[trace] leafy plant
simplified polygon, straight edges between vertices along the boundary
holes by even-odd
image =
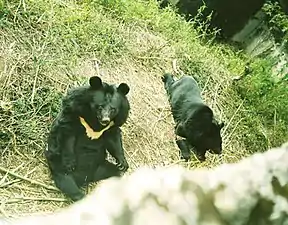
[[[288,36],[288,16],[283,12],[279,3],[278,2],[274,2],[268,1],[268,2],[264,4],[263,9],[266,15],[266,20],[269,26],[270,31],[271,31],[275,38],[277,42],[281,42],[283,40],[287,40]]]

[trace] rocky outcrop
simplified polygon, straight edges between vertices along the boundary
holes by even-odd
[[[132,174],[121,179],[112,178],[101,183],[98,188],[84,199],[65,209],[51,215],[29,217],[15,221],[12,225],[50,225],[54,224],[85,225],[91,224],[112,225],[132,225],[153,224],[178,225],[189,224],[194,225],[214,224],[234,225],[281,224],[288,224],[288,143],[280,148],[271,149],[264,153],[257,153],[235,164],[224,164],[212,170],[200,169],[189,171],[181,167],[160,168],[156,169],[143,168],[139,169]]]

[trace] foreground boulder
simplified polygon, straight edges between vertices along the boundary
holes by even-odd
[[[95,191],[82,200],[65,209],[53,214],[48,215],[28,217],[14,221],[11,225],[50,225],[55,224],[68,225],[86,225],[90,224],[113,225],[124,225],[161,224],[170,225],[185,224],[198,225],[211,224],[215,225],[219,224],[233,224],[237,225],[248,224],[254,225],[261,224],[288,224],[288,143],[282,147],[272,149],[264,153],[258,153],[235,164],[224,164],[212,170],[204,169],[197,169],[193,171],[188,171],[180,167],[175,167],[156,169],[140,168],[131,175],[121,178],[111,178],[101,183]]]

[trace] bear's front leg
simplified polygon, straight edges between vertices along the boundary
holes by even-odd
[[[176,124],[175,129],[175,134],[183,138],[187,138],[185,132],[185,131],[183,123],[180,122]]]
[[[107,132],[105,140],[106,147],[108,152],[116,159],[118,168],[123,172],[125,172],[128,170],[129,166],[124,154],[124,150],[122,142],[122,137],[120,128],[113,128]]]
[[[206,150],[202,150],[201,148],[201,150],[197,149],[194,147],[193,146],[192,150],[195,154],[198,160],[202,162],[204,162],[206,159],[205,153],[206,155]]]
[[[180,150],[180,155],[181,159],[185,159],[186,162],[189,161],[191,153],[190,150],[189,146],[186,140],[181,139],[181,140],[178,139],[177,141],[176,139],[176,143]]]
[[[70,136],[63,140],[64,144],[62,147],[61,152],[62,160],[62,164],[66,171],[66,172],[70,172],[74,170],[75,168],[76,163],[74,151],[75,140],[75,136]]]

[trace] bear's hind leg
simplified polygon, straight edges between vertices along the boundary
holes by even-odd
[[[102,164],[100,164],[94,173],[93,180],[94,182],[106,179],[112,177],[120,177],[121,175],[121,173],[117,166],[105,160]]]
[[[65,194],[74,201],[77,201],[81,199],[85,196],[81,191],[77,185],[72,175],[68,174],[58,173],[52,175],[56,186],[58,188]]]

